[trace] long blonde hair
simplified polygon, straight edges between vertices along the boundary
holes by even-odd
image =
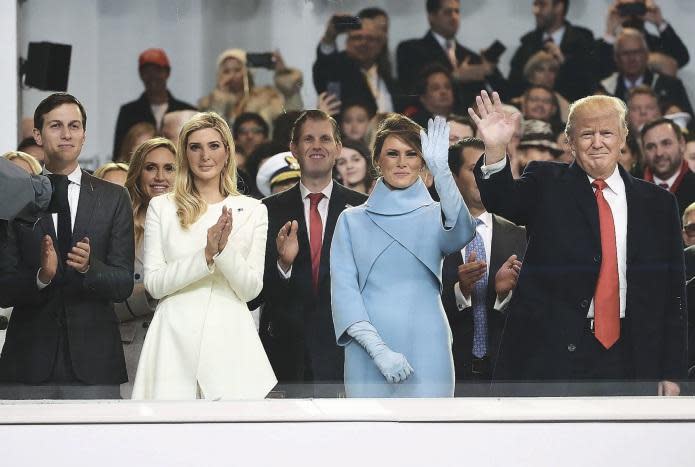
[[[128,173],[129,168],[127,163],[119,162],[109,162],[97,168],[92,175],[96,178],[103,179],[106,174],[110,172],[119,170]]]
[[[172,142],[165,138],[161,137],[155,137],[144,142],[139,145],[132,154],[126,180],[124,185],[128,192],[132,202],[136,248],[140,245],[144,236],[144,229],[145,217],[150,198],[141,190],[140,181],[147,155],[155,149],[162,147],[170,151],[176,159],[176,148]]]
[[[195,223],[206,210],[208,206],[195,187],[187,156],[187,146],[190,135],[194,132],[202,129],[211,128],[216,130],[220,135],[227,153],[226,164],[220,175],[219,189],[222,196],[239,195],[236,187],[237,183],[237,175],[235,157],[235,147],[231,132],[226,121],[214,112],[203,112],[195,115],[184,125],[179,136],[176,169],[176,178],[174,192],[174,199],[180,224],[184,229]]]

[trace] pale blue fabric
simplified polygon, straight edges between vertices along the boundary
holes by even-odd
[[[337,342],[345,347],[345,384],[347,397],[453,397],[454,379],[450,329],[441,302],[441,267],[444,256],[462,249],[474,236],[475,224],[461,198],[452,176],[448,173],[435,177],[435,184],[448,213],[455,213],[455,219],[446,218],[447,229],[442,226],[442,207],[433,201],[421,180],[404,190],[390,190],[380,178],[365,205],[347,209],[339,216],[331,248],[332,310]],[[375,327],[383,341],[391,350],[404,355],[414,371],[405,381],[397,384],[387,382],[365,349],[346,332],[350,326],[361,321],[368,321]]]

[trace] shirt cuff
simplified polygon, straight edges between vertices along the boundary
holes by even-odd
[[[39,278],[39,276],[41,269],[40,267],[36,275],[36,284],[39,291],[42,290],[49,285],[50,285],[51,282],[50,281],[47,283],[43,283]]]
[[[496,295],[496,300],[494,305],[494,309],[498,311],[503,312],[505,311],[511,299],[513,292],[511,290],[503,300],[500,300],[498,295]]]
[[[487,165],[484,163],[481,167],[481,171],[483,175],[483,179],[488,179],[492,175],[501,171],[505,168],[507,160],[506,154],[505,157],[499,161],[495,163]]]
[[[322,42],[319,45],[319,49],[321,53],[325,55],[329,55],[335,53],[336,49],[337,49],[335,43],[333,43],[329,45]]]
[[[291,265],[287,272],[284,272],[278,260],[277,264],[277,268],[282,278],[287,279],[285,280],[290,279],[292,271],[292,267]]]
[[[454,293],[457,306],[458,310],[461,311],[472,306],[471,301],[471,297],[465,297],[461,291],[459,281],[454,286]]]

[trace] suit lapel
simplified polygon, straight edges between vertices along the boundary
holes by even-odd
[[[503,236],[504,236],[503,227],[498,221],[496,216],[492,214],[492,229],[491,246],[490,263],[488,266],[489,277],[488,275],[488,286],[487,295],[489,304],[494,304],[494,298],[496,294],[495,289],[495,277],[496,273],[507,258],[504,257],[504,253]]]
[[[642,199],[641,194],[635,188],[634,180],[631,175],[620,168],[619,169],[624,182],[626,194],[627,212],[626,260],[627,274],[629,278],[629,267],[632,259],[640,252],[646,250],[639,244],[643,236],[641,229],[637,228],[631,228],[631,226],[641,226],[650,224],[649,219],[645,217],[645,213],[649,211],[644,208],[644,203],[649,201]]]
[[[332,194],[329,201],[329,205],[322,243],[321,256],[319,274],[319,287],[329,274],[329,269],[330,247],[337,220],[340,214],[345,209],[345,195],[342,187],[334,181]]]
[[[580,211],[588,223],[596,244],[600,246],[600,233],[598,217],[598,210],[594,193],[586,174],[574,161],[570,166],[567,172],[567,176],[574,199],[578,206]]]
[[[98,193],[95,189],[92,176],[83,171],[76,217],[73,229],[72,240],[73,244],[88,235],[97,202]]]
[[[442,47],[436,39],[430,30],[426,35],[424,39],[427,44],[427,49],[433,53],[432,60],[433,61],[439,62],[445,66],[449,71],[453,70],[453,67],[446,53]],[[462,57],[459,57],[459,53],[463,53],[463,48],[462,50],[456,41],[456,55],[458,61],[462,60]]]

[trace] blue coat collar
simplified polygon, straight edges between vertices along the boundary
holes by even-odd
[[[405,189],[390,189],[384,182],[381,176],[377,182],[365,205],[366,210],[369,212],[382,215],[399,215],[408,213],[420,208],[434,203],[426,187],[420,178],[412,185]]]

